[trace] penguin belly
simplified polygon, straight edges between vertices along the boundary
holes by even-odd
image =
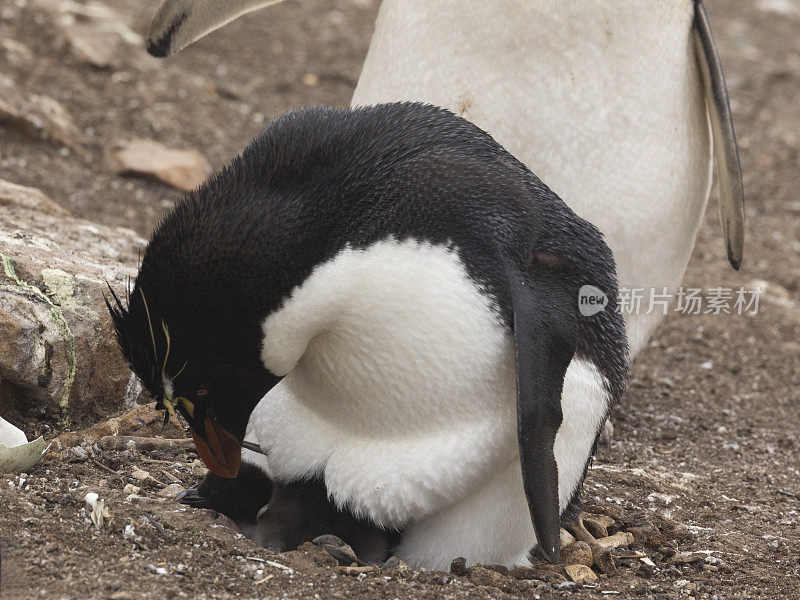
[[[631,356],[638,353],[664,315],[663,309],[649,310],[650,291],[675,290],[682,280],[710,191],[712,160],[708,119],[692,36],[693,0],[641,0],[621,8],[604,0],[557,4],[540,1],[499,0],[453,14],[452,5],[421,0],[383,0],[373,38],[351,105],[358,106],[398,100],[417,100],[448,108],[484,129],[555,191],[577,214],[599,228],[614,253],[620,288],[642,289],[642,307],[634,314],[624,313]]]
[[[403,558],[413,565],[440,568],[456,556],[467,555],[477,560],[517,564],[536,543],[522,485],[517,444],[516,393],[513,338],[491,298],[469,275],[455,249],[420,242],[387,240],[363,249],[348,248],[318,267],[264,323],[264,366],[285,377],[261,401],[251,416],[250,427],[268,456],[270,474],[281,483],[316,476],[321,477],[334,503],[384,528],[409,529],[400,546]],[[597,370],[577,358],[568,369],[563,399],[564,421],[556,439],[555,451],[560,473],[560,502],[562,511],[581,482],[595,436],[606,414],[607,401]]]

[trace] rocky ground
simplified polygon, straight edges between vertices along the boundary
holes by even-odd
[[[0,476],[0,595],[4,598],[510,598],[598,597],[687,598],[799,598],[800,594],[800,218],[800,3],[796,0],[707,0],[729,84],[744,168],[748,223],[745,265],[735,273],[726,264],[712,202],[684,283],[690,288],[764,289],[756,315],[671,313],[632,369],[628,390],[614,415],[616,430],[611,445],[600,448],[583,492],[598,535],[611,534],[617,542],[614,573],[594,565],[597,581],[586,580],[574,569],[506,571],[490,567],[436,574],[404,568],[352,569],[313,544],[279,555],[255,547],[212,515],[184,508],[171,500],[177,489],[198,483],[203,471],[190,445],[147,441],[161,429],[151,408],[133,408],[145,399],[116,354],[101,299],[106,280],[119,288],[135,271],[138,249],[160,216],[190,186],[238,152],[268,119],[293,106],[314,103],[347,105],[368,45],[378,3],[367,0],[289,1],[235,23],[165,63],[145,55],[139,37],[156,1],[7,0],[0,5],[0,358],[0,414],[31,435],[60,436],[43,461],[27,474]],[[101,527],[96,526],[84,497],[95,491],[107,507]],[[185,435],[174,423],[165,433],[169,439]],[[591,563],[580,546],[573,559]],[[137,436],[120,445],[114,434]]]

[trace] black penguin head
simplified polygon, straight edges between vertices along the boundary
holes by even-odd
[[[240,460],[241,444],[249,416],[258,401],[277,380],[247,352],[246,344],[237,349],[221,341],[216,327],[192,316],[193,311],[202,307],[188,302],[180,315],[160,296],[158,287],[153,287],[153,294],[148,293],[149,277],[144,269],[125,307],[115,295],[113,305],[109,304],[119,343],[125,357],[152,397],[157,400],[157,408],[165,411],[165,420],[179,412],[189,424],[200,457],[212,472],[222,477],[236,477]]]
[[[242,442],[250,413],[262,397],[279,379],[270,373],[260,361],[261,321],[268,314],[269,294],[256,294],[239,265],[245,264],[254,271],[254,264],[241,254],[248,251],[231,242],[232,233],[242,223],[226,214],[209,217],[209,213],[194,209],[200,201],[214,202],[216,189],[212,186],[197,191],[188,198],[160,224],[146,250],[136,282],[125,303],[116,296],[108,303],[121,349],[130,366],[167,417],[177,412],[185,418],[190,427],[200,456],[212,472],[223,477],[234,477],[238,469]]]

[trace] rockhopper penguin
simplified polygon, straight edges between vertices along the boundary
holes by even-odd
[[[172,209],[153,234],[126,306],[117,299],[111,307],[122,351],[160,407],[181,413],[191,427],[200,457],[217,476],[235,477],[247,425],[266,455],[265,471],[277,485],[316,480],[336,506],[382,530],[403,532],[394,552],[410,565],[442,570],[458,555],[472,562],[524,565],[536,544],[549,560],[559,560],[559,521],[577,515],[577,499],[598,432],[623,388],[627,364],[624,323],[617,309],[617,286],[612,255],[596,228],[573,213],[548,187],[481,129],[445,110],[415,102],[352,109],[311,108],[289,112],[269,125],[238,158]],[[586,317],[579,311],[579,294],[589,284],[607,298],[605,309]]]

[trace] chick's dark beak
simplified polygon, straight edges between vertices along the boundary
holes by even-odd
[[[190,428],[195,444],[199,456],[212,473],[223,478],[233,478],[237,475],[241,459],[241,446],[237,438],[220,425],[212,415],[207,415],[202,424],[204,431],[198,431],[190,424]]]

